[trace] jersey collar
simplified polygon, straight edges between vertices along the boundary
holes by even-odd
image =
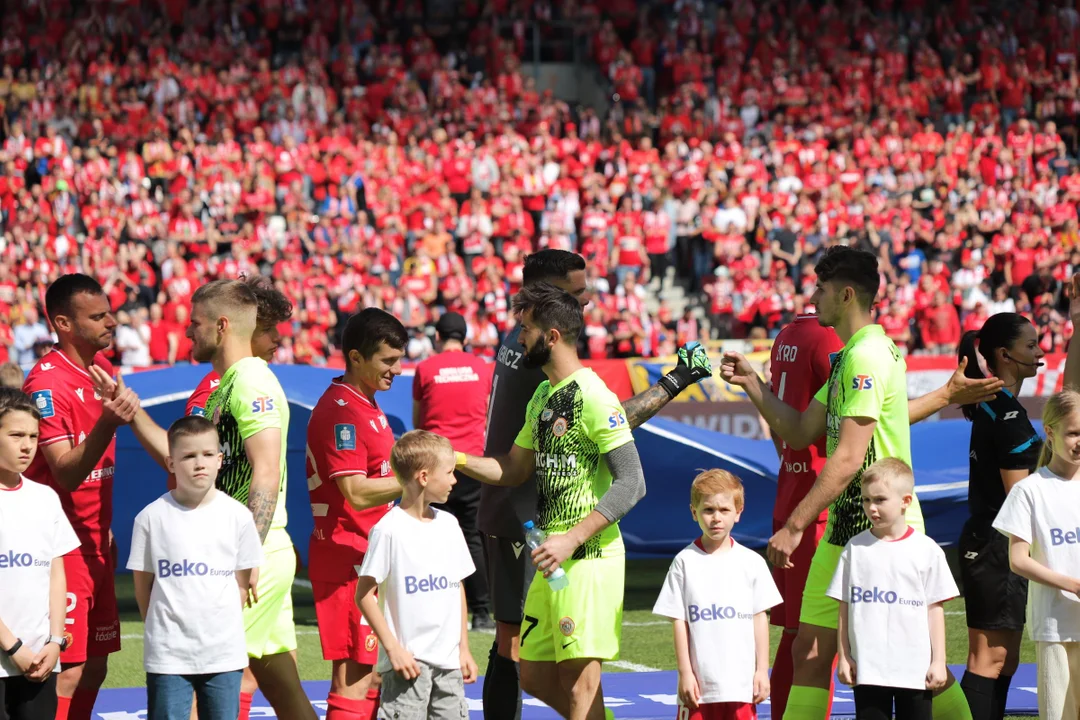
[[[343,376],[340,376],[332,381],[332,385],[339,386],[359,399],[368,406],[377,409],[379,408],[373,401],[350,384],[344,381]]]
[[[862,340],[873,335],[884,335],[884,328],[878,324],[872,323],[865,326],[852,335],[848,342],[845,345],[845,349],[849,349]]]
[[[59,347],[53,349],[53,352],[57,354],[60,359],[62,360],[74,370],[83,376],[87,379],[92,381],[92,378],[87,370],[74,363]]]

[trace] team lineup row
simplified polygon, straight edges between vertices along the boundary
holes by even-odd
[[[432,434],[408,434],[396,444],[375,395],[391,387],[408,338],[400,322],[382,311],[366,310],[349,319],[343,339],[347,368],[314,408],[308,430],[307,476],[315,520],[310,566],[324,656],[333,662],[328,718],[340,720],[407,712],[460,718],[463,705],[441,701],[477,674],[467,643],[462,580],[474,570],[453,517],[427,507],[450,493],[455,470],[485,483],[481,501],[509,520],[505,543],[521,543],[521,522],[532,519],[549,537],[530,554],[541,576],[563,570],[570,585],[561,591],[536,582],[521,553],[488,552],[490,575],[504,586],[494,595],[497,632],[486,675],[485,715],[520,717],[520,686],[569,718],[604,718],[600,663],[618,657],[624,554],[617,522],[643,496],[646,485],[630,431],[691,384],[713,374],[705,351],[694,343],[680,348],[676,368],[643,394],[621,403],[576,356],[587,296],[584,259],[569,252],[544,251],[530,257],[516,307],[520,320],[495,364],[484,457],[460,453]],[[188,717],[194,692],[201,717],[244,717],[257,683],[280,717],[315,717],[297,677],[290,591],[296,566],[283,501],[288,402],[264,359],[276,349],[275,326],[292,311],[288,301],[261,278],[211,283],[195,293],[189,332],[196,359],[215,368],[188,402],[188,413],[210,421],[180,420],[169,433],[154,423],[100,355],[116,326],[99,286],[86,276],[65,276],[48,289],[45,306],[61,342],[25,380],[35,427],[19,431],[41,451],[12,455],[11,490],[28,488],[20,476],[51,486],[76,540],[50,528],[39,557],[65,559],[38,567],[36,627],[25,637],[13,634],[0,590],[0,666],[11,717],[88,718],[110,654],[120,647],[109,533],[116,427],[129,422],[147,451],[172,472],[173,491],[140,513],[130,560],[140,607],[147,619],[147,667],[151,717]],[[863,662],[836,635],[848,612],[829,588],[846,546],[877,527],[865,503],[891,519],[889,498],[868,499],[860,475],[878,460],[894,457],[910,467],[909,425],[953,402],[988,407],[1010,393],[999,378],[982,378],[967,359],[941,390],[908,403],[903,359],[870,317],[878,283],[876,260],[865,253],[837,247],[818,264],[817,315],[797,319],[776,341],[800,349],[771,363],[773,395],[743,357],[725,356],[721,377],[744,388],[784,444],[782,467],[813,467],[804,477],[780,477],[776,532],[768,549],[783,604],[771,618],[788,629],[772,672],[772,709],[797,719],[827,715],[833,656]],[[682,699],[688,712],[745,716],[769,692],[758,676],[769,660],[752,638],[765,608],[694,599],[683,590],[675,625]],[[687,642],[703,619],[748,622],[754,655],[729,673],[740,689],[730,698],[692,689],[685,681],[703,677],[701,643]],[[248,656],[237,668],[208,662],[208,638],[182,621],[179,608],[200,608],[193,625],[205,624],[207,599],[219,596],[235,610]],[[714,479],[692,505],[704,533],[697,549],[707,562],[724,562],[732,543],[706,543],[729,532],[738,481]],[[961,689],[946,672],[933,676],[935,716],[972,717]],[[907,490],[902,469],[881,471],[913,528],[921,524],[917,498]],[[407,608],[431,592],[446,593],[436,614]],[[222,532],[229,520],[202,510],[229,507],[237,533]],[[227,561],[202,559],[210,546],[233,553]],[[937,605],[941,599],[906,598],[905,609]],[[784,662],[795,684],[785,712]],[[224,593],[231,564],[242,593]],[[690,576],[730,577],[704,564]],[[671,614],[670,575],[660,602]]]

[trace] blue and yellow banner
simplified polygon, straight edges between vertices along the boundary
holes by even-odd
[[[724,382],[720,377],[720,365],[723,353],[730,351],[743,353],[759,373],[763,375],[763,368],[769,359],[772,341],[725,340],[708,343],[710,360],[714,370],[713,378],[705,380],[682,392],[673,402],[713,402],[746,400],[746,396],[742,389]],[[665,374],[672,370],[676,363],[675,355],[664,358],[635,358],[626,361],[627,369],[634,394],[640,393],[653,385]]]

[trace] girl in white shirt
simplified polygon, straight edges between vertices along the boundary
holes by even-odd
[[[992,526],[1009,537],[1009,560],[1013,572],[1030,580],[1027,614],[1028,631],[1037,648],[1038,702],[1040,719],[1077,718],[1080,713],[1080,547],[1080,392],[1066,390],[1051,396],[1044,409],[1043,424],[1047,436],[1036,472],[1014,485]]]
[[[26,480],[22,476],[37,451],[40,415],[31,399],[20,390],[0,387],[0,717],[22,720],[55,717],[57,705],[55,674],[59,669],[59,655],[65,643],[66,581],[62,556],[79,547],[79,542],[63,511],[57,493],[47,486]]]

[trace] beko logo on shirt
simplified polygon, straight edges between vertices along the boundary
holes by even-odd
[[[882,590],[876,586],[872,588],[864,588],[852,585],[851,590],[851,604],[862,603],[869,603],[896,604],[916,607],[920,607],[924,606],[924,602],[920,600],[901,598],[894,590]]]
[[[713,604],[709,607],[702,607],[692,604],[687,607],[688,613],[688,621],[691,623],[700,621],[729,620],[737,619],[741,620],[752,619],[753,613],[741,613],[731,606],[720,606]]]
[[[0,569],[39,567],[49,567],[51,564],[50,560],[37,560],[29,553],[20,553],[10,549],[6,554],[0,551]]]
[[[158,559],[158,577],[162,578],[175,577],[211,576],[232,575],[234,571],[213,569],[203,562],[192,562],[185,558],[178,562],[174,562],[168,559]]]
[[[1080,544],[1080,527],[1073,530],[1066,531],[1060,528],[1051,528],[1050,531],[1051,542],[1052,546]]]
[[[406,594],[424,593],[457,588],[461,585],[459,581],[450,581],[446,576],[435,576],[430,573],[427,577],[405,576],[405,586]]]

